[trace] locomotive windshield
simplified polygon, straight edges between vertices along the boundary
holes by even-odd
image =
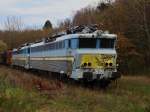
[[[97,39],[95,38],[80,38],[79,41],[79,48],[96,48]]]
[[[105,48],[108,49],[106,48],[113,49],[115,46],[115,39],[110,39],[104,38],[98,39],[100,38],[79,38],[78,42],[76,38],[76,41],[75,41],[72,43],[78,47],[76,48]]]
[[[102,38],[104,39],[100,39],[100,48],[114,48],[115,39],[108,39]]]

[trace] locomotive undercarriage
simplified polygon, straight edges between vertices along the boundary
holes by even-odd
[[[102,70],[94,69],[96,70],[92,69],[77,69],[77,70],[73,72],[71,78],[78,80],[83,80],[81,79],[89,81],[98,80],[106,79],[110,80],[114,80],[120,77],[120,76],[116,71],[116,70],[111,71],[109,70]]]

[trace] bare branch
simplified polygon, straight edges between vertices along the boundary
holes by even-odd
[[[4,22],[5,28],[6,30],[11,31],[21,31],[23,27],[23,23],[20,17],[10,16],[12,17],[7,17],[6,21]]]

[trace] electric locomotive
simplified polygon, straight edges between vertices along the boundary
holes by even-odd
[[[27,69],[34,69],[48,71],[58,73],[60,73],[60,75],[64,75],[64,74],[69,78],[71,78],[75,80],[83,80],[83,79],[88,81],[101,80],[111,80],[116,79],[120,77],[117,72],[117,64],[116,62],[117,58],[116,45],[117,35],[113,34],[109,34],[108,32],[104,32],[99,30],[92,29],[87,27],[78,27],[78,31],[77,29],[69,31],[60,35],[56,35],[52,37],[49,39],[44,39],[41,41],[36,43],[32,43],[26,44],[18,49],[14,49],[13,52],[12,61],[12,65],[19,66],[23,67]]]

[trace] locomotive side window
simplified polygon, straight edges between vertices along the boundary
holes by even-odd
[[[71,40],[68,40],[68,48],[72,47],[71,46]]]
[[[65,46],[65,41],[62,41],[62,47],[64,50]]]
[[[69,48],[70,45],[69,42],[70,44],[69,40],[65,40],[65,49]]]
[[[78,39],[71,39],[71,46],[69,46],[73,49],[77,49],[78,47]]]
[[[63,42],[61,42],[63,41],[59,42],[59,49],[62,49],[63,47]]]
[[[50,49],[53,50],[54,48],[54,43],[50,44]]]
[[[54,48],[59,49],[59,42],[56,42],[55,45],[56,47]]]
[[[28,54],[30,54],[30,48],[27,49]]]
[[[97,39],[96,46],[97,49],[101,48],[100,47],[100,39]]]

